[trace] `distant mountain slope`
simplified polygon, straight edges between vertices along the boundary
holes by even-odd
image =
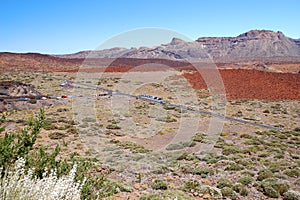
[[[280,32],[275,32],[263,30],[253,30],[235,37],[202,37],[192,42],[187,42],[174,37],[170,43],[150,48],[146,47],[126,49],[127,48],[114,48],[96,51],[82,51],[74,54],[56,55],[47,55],[36,53],[18,53],[0,52],[0,71],[77,71],[83,63],[88,66],[99,67],[111,66],[118,67],[133,67],[142,65],[148,63],[154,63],[161,64],[178,68],[184,68],[188,66],[187,61],[210,58],[219,68],[230,68],[234,69],[238,68],[257,69],[267,71],[300,73],[300,39],[293,39],[285,36]]]
[[[294,39],[287,37],[281,32],[275,32],[267,30],[252,30],[235,37],[202,37],[193,42],[187,42],[174,37],[170,43],[150,48],[145,47],[128,49],[122,48],[115,48],[96,51],[85,51],[74,54],[62,55],[57,57],[70,58],[86,58],[87,56],[91,58],[115,58],[119,57],[130,58],[156,58],[177,60],[184,59],[219,58],[248,58],[263,57],[300,56],[300,39]]]

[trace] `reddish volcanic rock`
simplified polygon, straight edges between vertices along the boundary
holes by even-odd
[[[254,70],[245,70],[237,69],[239,70],[222,69],[224,70],[219,70],[225,87],[227,99],[255,99],[278,100],[290,99],[293,100],[300,100],[300,74],[277,73],[265,72]],[[185,73],[183,76],[190,82],[194,89],[200,89],[207,88],[205,83],[199,73]]]

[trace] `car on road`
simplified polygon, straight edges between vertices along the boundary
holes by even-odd
[[[163,104],[167,103],[163,100],[163,98],[151,95],[143,94],[140,95],[138,95],[137,94],[136,99],[141,99],[157,102]]]

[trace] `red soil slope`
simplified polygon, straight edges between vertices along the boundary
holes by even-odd
[[[243,64],[227,62],[218,60],[216,64],[218,67],[224,83],[228,99],[257,99],[280,100],[287,99],[300,100],[300,73],[296,74],[300,69],[300,60],[293,58],[284,58],[288,60],[277,60],[273,58],[267,62],[258,62],[262,64],[252,61],[247,64],[243,60]],[[142,71],[159,71],[168,70],[169,67],[179,71],[183,70],[192,71],[195,69],[187,63],[160,59],[130,59],[126,58],[110,59],[73,59],[59,58],[47,55],[31,53],[26,54],[0,53],[0,72],[18,71],[21,72],[58,72],[56,71],[71,72],[83,71],[90,72],[100,72],[98,71],[113,72]],[[206,84],[198,73],[194,74],[186,73],[183,76],[188,79],[191,84],[195,89],[206,88]],[[257,70],[246,70],[245,68],[250,69],[254,69],[269,70],[264,66],[269,66],[272,68],[279,69],[284,72],[291,72],[295,73],[279,73],[265,72]],[[83,69],[83,63],[87,68]],[[221,69],[223,68],[235,68],[233,69]],[[210,73],[206,73],[208,77]],[[153,63],[157,65],[150,65]],[[236,69],[238,68],[243,68],[245,69]],[[212,76],[211,78],[216,78]]]
[[[255,70],[245,70],[237,69],[233,70],[227,69],[222,69],[224,70],[219,70],[225,87],[226,95],[227,99],[255,99],[278,100],[290,99],[293,100],[300,100],[300,74],[276,73],[259,71]],[[195,72],[194,74],[189,73],[185,73],[183,76],[190,82],[194,89],[203,89],[207,87],[200,74]]]

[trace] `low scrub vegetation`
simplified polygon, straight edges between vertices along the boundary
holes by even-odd
[[[42,147],[35,147],[36,140],[40,131],[44,125],[45,119],[45,113],[41,109],[40,112],[35,118],[28,121],[27,126],[18,133],[5,133],[0,139],[0,199],[8,200],[15,199],[97,199],[107,197],[121,191],[130,191],[123,183],[109,180],[104,175],[100,173],[96,176],[90,172],[99,168],[99,161],[91,158],[84,158],[74,153],[64,158],[58,158],[61,149],[58,146],[53,150]],[[0,134],[6,130],[3,124],[6,121],[4,115],[0,120]]]

